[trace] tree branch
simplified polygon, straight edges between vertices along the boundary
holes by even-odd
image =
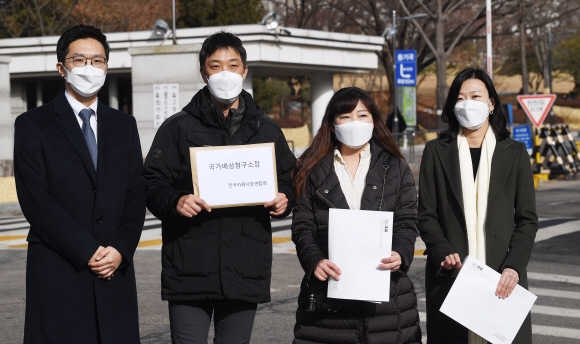
[[[465,33],[474,22],[479,19],[480,14],[485,10],[485,6],[482,6],[479,11],[475,13],[475,14],[472,18],[468,23],[463,24],[463,28],[462,28],[448,48],[446,52],[447,55],[449,55],[462,38]]]

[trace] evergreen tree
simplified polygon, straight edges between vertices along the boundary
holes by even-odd
[[[178,11],[179,15],[177,24],[179,28],[192,27],[217,26],[243,24],[254,24],[259,22],[265,13],[265,10],[260,0],[180,0],[178,4]]]

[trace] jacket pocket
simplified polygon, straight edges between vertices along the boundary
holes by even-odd
[[[260,222],[254,219],[244,219],[242,223],[242,231],[241,242],[236,246],[237,252],[237,271],[242,277],[252,279],[265,279],[270,273],[272,254],[271,235],[270,227],[265,226]]]
[[[175,271],[178,276],[193,276],[204,277],[218,272],[219,268],[219,259],[214,241],[216,240],[216,233],[205,233],[198,236],[192,237],[182,237],[176,240],[173,245],[173,260]]]

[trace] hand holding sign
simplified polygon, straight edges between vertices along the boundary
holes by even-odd
[[[236,146],[202,147],[190,147],[190,153],[194,191],[194,195],[200,198],[210,207],[215,208],[270,204],[266,207],[275,207],[271,210],[276,214],[287,207],[287,196],[280,197],[277,190],[276,162],[275,158],[274,143],[266,143]]]

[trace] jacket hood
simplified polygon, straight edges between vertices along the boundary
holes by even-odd
[[[197,118],[203,123],[208,126],[221,127],[220,119],[223,119],[223,116],[219,116],[219,109],[215,107],[211,101],[209,89],[208,89],[207,85],[195,94],[192,99],[182,110],[192,115]],[[251,95],[243,89],[239,97],[242,97],[246,108],[243,116],[242,123],[247,121],[257,116],[261,111],[261,110],[254,101]]]

